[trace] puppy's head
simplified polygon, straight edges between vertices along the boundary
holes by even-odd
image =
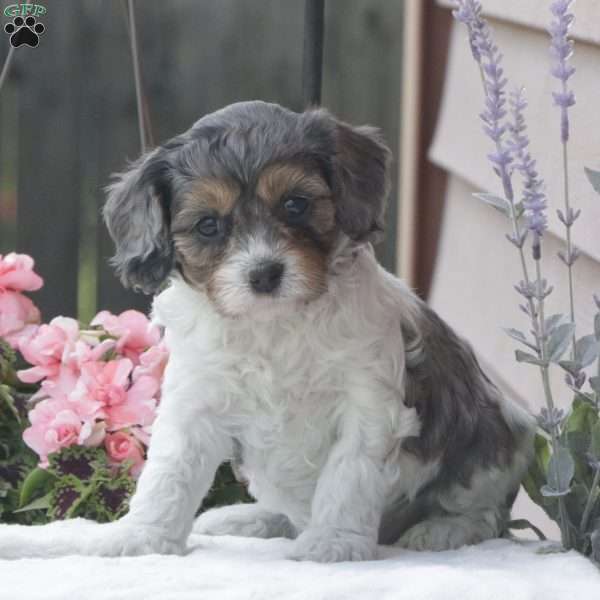
[[[139,159],[109,187],[109,196],[103,213],[117,249],[113,262],[126,285],[151,293],[176,269],[189,285],[204,291],[222,314],[236,316],[260,309],[311,301],[327,291],[328,267],[341,235],[357,242],[367,241],[380,231],[389,184],[388,166],[390,154],[375,129],[345,125],[321,109],[299,114],[262,101],[235,104],[202,118],[188,131]]]

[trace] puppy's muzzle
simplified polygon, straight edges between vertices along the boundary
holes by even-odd
[[[265,261],[249,272],[249,279],[250,285],[253,291],[258,294],[271,294],[280,287],[284,271],[284,264],[274,261]]]

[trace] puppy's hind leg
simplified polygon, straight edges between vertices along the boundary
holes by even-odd
[[[499,536],[503,529],[503,521],[494,509],[476,511],[471,514],[462,514],[456,515],[444,514],[430,517],[408,529],[400,538],[396,545],[409,549],[421,551],[439,551],[455,549],[465,545],[476,544]]]
[[[285,515],[272,512],[263,508],[258,504],[236,504],[208,510],[196,519],[193,528],[193,533],[198,534],[219,536],[228,535],[247,537],[266,538],[284,537],[292,539],[296,537],[297,533],[293,525]]]

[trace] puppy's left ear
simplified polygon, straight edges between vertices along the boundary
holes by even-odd
[[[385,143],[379,130],[369,126],[355,127],[340,121],[336,121],[335,138],[336,142],[334,186],[334,193],[336,197],[336,219],[341,229],[352,239],[358,241],[376,241],[383,229],[383,220],[390,187],[390,172],[391,152]]]

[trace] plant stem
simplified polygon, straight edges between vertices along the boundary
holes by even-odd
[[[582,534],[586,531],[589,518],[594,505],[597,498],[594,493],[594,492],[600,483],[600,469],[596,469],[592,483],[589,495],[582,515],[580,527],[580,531]]]
[[[597,412],[600,408],[600,392],[595,392],[594,396],[595,404],[595,408]],[[597,377],[600,378],[600,352],[597,361]]]
[[[564,194],[565,220],[570,224],[565,224],[567,249],[567,263],[568,279],[571,323],[575,324],[574,292],[572,266],[572,250],[571,231],[572,223],[570,223],[570,209],[569,188],[568,165],[568,150],[567,141],[562,141],[563,168]],[[576,338],[575,329],[573,330],[571,356],[574,361],[575,358]]]
[[[535,259],[536,271],[536,280],[538,300],[539,327],[540,345],[540,354],[544,365],[540,367],[542,374],[542,378],[546,402],[551,416],[551,426],[550,430],[553,454],[558,457],[559,444],[558,437],[558,427],[554,422],[553,416],[555,407],[549,377],[549,364],[547,352],[544,311],[544,301],[542,283],[541,262],[541,258]],[[563,547],[567,550],[571,548],[569,525],[564,496],[559,496],[558,501],[560,520],[560,528]],[[555,463],[556,477],[557,481],[559,480],[558,473],[558,465]]]

